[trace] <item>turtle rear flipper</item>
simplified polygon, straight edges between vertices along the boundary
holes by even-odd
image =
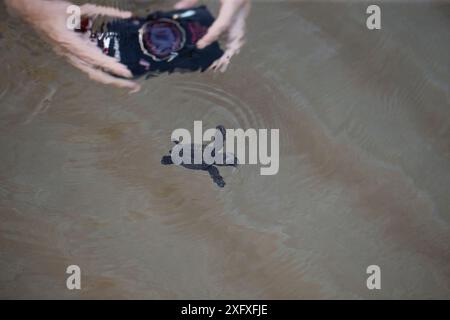
[[[210,175],[213,180],[218,186],[222,188],[225,186],[225,182],[220,174],[218,169],[214,166],[211,166],[207,168]]]

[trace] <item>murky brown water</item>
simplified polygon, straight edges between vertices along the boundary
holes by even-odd
[[[90,82],[87,77],[72,68],[22,22],[8,15],[2,2],[0,9],[0,298],[450,298],[450,2],[382,4],[382,31],[367,31],[364,3],[303,2],[293,1],[276,3],[255,2],[249,21],[248,43],[226,74],[171,75],[147,81],[140,93],[129,96],[126,92]],[[203,120],[205,128],[221,124],[231,128],[280,128],[280,173],[274,177],[259,176],[259,166],[243,166],[236,171],[221,170],[228,185],[222,190],[213,185],[208,174],[159,165],[160,159],[170,147],[170,133],[176,128],[192,128],[194,120]],[[76,264],[82,268],[82,291],[68,291],[65,286],[67,265]],[[366,266],[373,264],[381,266],[382,290],[370,292],[366,287]],[[128,1],[133,9],[161,7],[161,2]]]

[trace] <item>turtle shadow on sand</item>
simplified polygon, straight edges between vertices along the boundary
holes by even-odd
[[[238,163],[237,159],[234,155],[227,153],[221,153],[222,159],[221,163],[217,163],[215,162],[211,164],[206,163],[202,157],[202,163],[196,164],[194,162],[194,158],[195,150],[201,150],[202,155],[206,148],[212,148],[206,144],[201,145],[191,144],[188,147],[191,151],[190,163],[182,163],[179,165],[187,169],[196,170],[200,170],[207,171],[213,180],[218,186],[222,188],[225,186],[225,182],[219,171],[217,167],[220,166],[228,166],[237,167]],[[217,134],[222,134],[222,143],[224,143],[226,138],[226,129],[222,125],[216,126]],[[167,155],[162,157],[161,164],[166,165],[170,165],[174,164],[171,155]],[[214,145],[210,153],[214,157],[216,157],[215,151],[222,149],[222,145]],[[183,148],[180,152],[180,157],[184,156],[183,155]],[[174,141],[175,144],[178,145],[180,141]],[[171,153],[172,149],[168,152]]]

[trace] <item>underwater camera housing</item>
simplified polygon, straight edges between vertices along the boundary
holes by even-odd
[[[165,12],[157,11],[145,17],[134,17],[127,19],[116,20],[108,23],[104,31],[92,35],[97,41],[97,45],[102,49],[104,53],[115,58],[128,67],[135,77],[144,75],[151,76],[166,72],[181,72],[204,71],[216,60],[224,54],[217,41],[203,49],[197,49],[196,43],[207,31],[215,19],[205,6],[200,6],[195,8]]]

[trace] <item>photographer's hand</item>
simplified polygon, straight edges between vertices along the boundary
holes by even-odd
[[[122,79],[114,77],[109,73],[126,78],[130,78],[133,76],[126,66],[120,63],[115,59],[103,54],[101,50],[84,34],[75,32],[67,27],[67,20],[69,16],[67,13],[67,8],[73,4],[69,2],[57,0],[53,1],[43,0],[6,0],[6,4],[17,12],[29,23],[42,33],[53,45],[56,52],[66,57],[70,63],[87,74],[92,79],[105,84],[111,84],[119,87],[128,88],[133,92],[138,91],[140,87],[137,83],[127,79]],[[82,16],[93,16],[102,15],[120,18],[130,18],[131,12],[122,11],[114,8],[98,6],[90,4],[80,6]]]
[[[197,42],[197,47],[201,49],[207,46],[218,39],[222,34],[226,33],[228,34],[228,38],[226,46],[226,50],[223,56],[211,65],[210,69],[215,70],[225,71],[233,55],[238,54],[244,43],[246,19],[249,13],[251,5],[250,0],[221,0],[221,8],[218,16],[216,20],[208,30],[207,34]],[[198,3],[198,0],[180,0],[175,6],[176,9],[185,9],[194,6]]]

